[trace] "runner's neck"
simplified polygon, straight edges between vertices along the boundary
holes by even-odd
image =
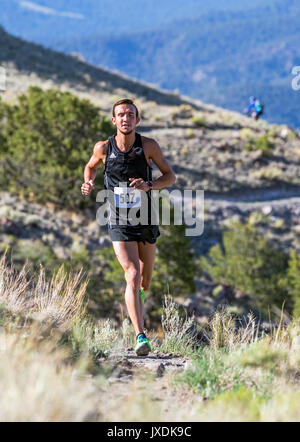
[[[135,131],[134,131],[127,135],[118,132],[114,139],[115,139],[115,143],[117,148],[121,151],[125,153],[131,149],[134,144],[136,139],[136,135]]]

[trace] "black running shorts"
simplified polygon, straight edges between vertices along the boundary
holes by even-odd
[[[147,242],[153,244],[157,241],[155,240],[160,236],[160,232],[157,225],[140,226],[123,226],[115,225],[117,226],[108,227],[109,236],[112,241],[134,241],[146,243]]]

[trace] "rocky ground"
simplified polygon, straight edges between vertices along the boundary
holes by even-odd
[[[137,357],[130,347],[125,353],[116,352],[110,356],[110,360],[106,362],[110,367],[114,367],[105,387],[102,387],[102,393],[105,397],[105,402],[100,410],[105,420],[112,421],[128,420],[165,421],[175,421],[179,419],[183,421],[190,421],[189,406],[195,407],[203,401],[202,397],[184,388],[173,385],[172,380],[174,376],[183,372],[191,363],[188,358],[177,357],[171,354],[164,355],[154,352],[145,357]],[[119,405],[116,410],[116,397]],[[135,407],[131,403],[135,401]]]

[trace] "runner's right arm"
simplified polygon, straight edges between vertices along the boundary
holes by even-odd
[[[81,187],[81,191],[83,195],[88,195],[94,187],[94,182],[96,175],[98,167],[102,164],[104,164],[108,144],[108,140],[104,141],[101,141],[95,144],[92,155],[89,161],[86,165],[84,171],[84,182]]]

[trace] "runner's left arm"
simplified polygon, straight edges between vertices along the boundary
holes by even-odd
[[[164,188],[170,186],[176,182],[176,176],[166,158],[165,158],[159,145],[155,140],[149,139],[145,145],[150,159],[154,162],[159,169],[162,174],[160,177],[154,180],[151,180],[153,190]],[[131,186],[138,189],[145,190],[149,190],[149,186],[148,186],[141,177],[136,179],[131,179],[130,187]]]

